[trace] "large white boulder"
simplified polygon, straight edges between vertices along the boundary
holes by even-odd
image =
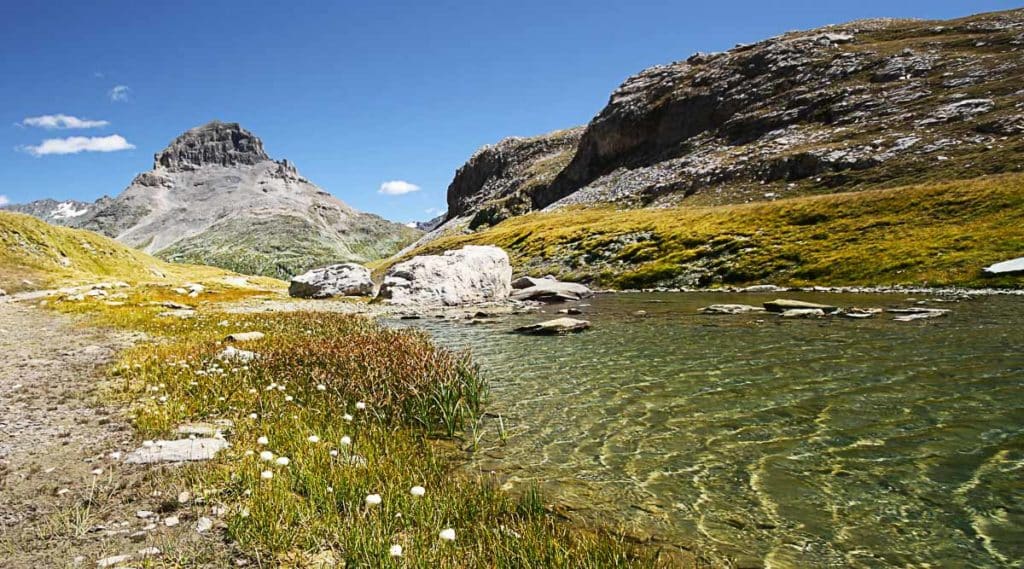
[[[351,263],[345,263],[312,270],[292,278],[289,287],[289,295],[293,297],[308,298],[328,298],[336,296],[360,296],[371,295],[374,287],[370,270],[362,265]]]
[[[512,270],[508,255],[502,249],[492,246],[466,246],[459,250],[447,251],[441,255],[428,255],[418,256],[393,266],[387,271],[378,297],[392,304],[428,306],[455,306],[507,300],[512,290],[511,284]]]

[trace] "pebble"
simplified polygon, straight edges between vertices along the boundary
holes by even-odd
[[[132,559],[132,556],[127,554],[123,554],[100,559],[97,563],[97,568],[103,568],[110,567],[128,562]]]
[[[201,517],[197,522],[195,528],[198,533],[203,533],[209,530],[213,527],[213,523],[211,519],[206,517]]]
[[[165,518],[163,522],[165,526],[169,527],[173,527],[179,525],[180,519],[176,516],[170,516]]]

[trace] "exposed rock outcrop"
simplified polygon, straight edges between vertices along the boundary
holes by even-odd
[[[525,139],[508,139],[478,151],[458,171],[448,190],[449,214],[445,224],[423,242],[446,233],[477,229],[529,211],[580,204],[612,203],[629,206],[720,205],[905,184],[927,180],[946,180],[1019,170],[1024,159],[1024,147],[1016,137],[1024,132],[1024,92],[1018,79],[1024,75],[1024,9],[940,22],[913,20],[865,20],[808,31],[793,32],[721,53],[697,53],[685,60],[649,68],[627,79],[586,127]]]
[[[417,256],[393,266],[387,271],[378,297],[392,304],[429,307],[466,305],[506,300],[510,296],[512,271],[508,255],[500,248],[488,246],[466,246],[459,250],[447,251],[441,255],[429,255]]]
[[[271,160],[263,148],[262,141],[236,123],[225,123],[214,121],[203,126],[191,129],[177,138],[165,149],[154,156],[155,165],[169,171],[192,170],[210,165],[229,167],[239,165],[252,165]],[[295,170],[286,161],[278,164],[295,174]],[[147,183],[143,178],[139,183]]]
[[[510,216],[525,213],[533,209],[533,195],[547,186],[572,158],[583,130],[576,128],[530,138],[509,137],[494,145],[481,148],[456,173],[447,193],[448,207],[447,220],[471,214],[470,226],[474,228],[485,225],[492,225]]]
[[[370,270],[364,266],[353,263],[344,263],[310,271],[292,278],[289,287],[289,295],[293,297],[308,298],[327,298],[337,296],[365,296],[372,295],[374,288]]]

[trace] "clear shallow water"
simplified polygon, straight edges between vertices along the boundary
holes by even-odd
[[[584,334],[562,337],[527,337],[505,333],[516,325],[543,320],[543,315],[514,316],[491,324],[414,321],[450,348],[470,349],[492,384],[491,412],[502,415],[506,438],[486,437],[477,467],[497,470],[515,482],[536,481],[561,504],[609,524],[696,548],[712,557],[771,567],[1024,567],[1024,297],[991,297],[935,306],[954,309],[951,317],[900,324],[887,315],[868,320],[785,320],[763,315],[706,316],[695,313],[703,305],[730,302],[757,304],[778,295],[636,294],[599,296],[582,308],[595,327]],[[784,296],[847,306],[909,306],[906,296],[788,294]],[[491,434],[497,433],[497,420],[488,421]]]

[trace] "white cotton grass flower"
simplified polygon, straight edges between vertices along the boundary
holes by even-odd
[[[337,457],[339,453],[336,449],[332,449],[329,451],[329,455],[332,457]]]
[[[365,504],[369,507],[375,506],[381,504],[383,498],[378,494],[368,494],[365,499]]]
[[[454,529],[450,528],[445,528],[447,529],[442,530],[439,534],[440,539],[447,541],[454,541],[456,538],[456,534]]]
[[[274,454],[270,451],[262,451],[259,456],[261,460],[268,462],[274,459]]]
[[[342,437],[341,436],[340,443],[342,446],[348,446],[352,444],[352,442],[351,438],[347,435],[346,435]]]
[[[268,470],[265,470],[261,472],[261,479],[265,480],[269,480],[273,478],[274,475],[272,471]]]
[[[318,384],[317,386],[317,390],[320,391],[326,391],[326,385],[322,384]]]
[[[320,438],[316,435],[310,435],[307,440],[311,443],[318,443],[320,442]]]
[[[403,554],[403,549],[401,545],[397,544],[392,544],[389,549],[389,555],[392,557],[401,557]]]
[[[268,437],[264,436],[260,436],[257,440],[257,443],[261,445],[268,445],[269,441]]]
[[[352,415],[346,413],[342,417],[344,421],[349,422],[353,421],[353,419],[354,419]]]
[[[103,469],[101,468],[95,468],[97,469],[93,469],[91,472],[94,476],[98,476],[102,474],[103,473]]]
[[[282,466],[286,466],[290,464],[290,460],[289,458],[284,456],[279,456],[275,461],[277,465]]]
[[[257,420],[258,418],[258,414],[256,413],[251,413],[248,417],[252,420]]]
[[[366,403],[362,401],[360,401],[355,404],[355,408],[358,410],[365,410],[366,408]]]
[[[293,396],[289,395],[288,394],[285,398],[286,403],[287,402],[290,402],[294,400]]]
[[[418,486],[413,486],[410,490],[411,495],[415,497],[421,497],[425,495],[425,488],[422,486],[416,485]]]

